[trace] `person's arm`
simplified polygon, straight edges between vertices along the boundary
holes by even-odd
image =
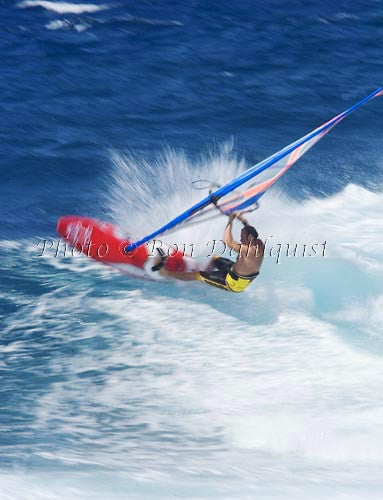
[[[242,245],[234,240],[234,239],[232,235],[232,227],[233,221],[236,216],[235,214],[230,214],[227,225],[225,227],[223,239],[224,239],[224,243],[236,252],[238,253],[241,251]]]

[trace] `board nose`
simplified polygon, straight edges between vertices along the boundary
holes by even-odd
[[[66,217],[60,217],[57,223],[57,229],[56,227],[57,232],[60,236],[65,237],[67,236],[67,231],[68,221]]]

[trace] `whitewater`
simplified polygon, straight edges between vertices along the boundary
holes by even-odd
[[[11,395],[17,386],[20,425],[15,421],[3,421],[3,433],[18,429],[18,444],[3,450],[3,459],[11,465],[15,458],[31,468],[27,476],[16,469],[0,475],[1,498],[53,499],[86,498],[169,498],[172,493],[186,498],[236,498],[240,489],[242,499],[265,495],[269,498],[326,498],[361,498],[357,490],[369,488],[369,498],[380,498],[382,457],[378,443],[382,440],[380,395],[383,372],[382,316],[382,193],[351,184],[336,195],[296,202],[281,190],[275,190],[249,218],[263,236],[282,243],[327,242],[325,255],[283,255],[277,263],[275,249],[267,253],[260,277],[241,295],[230,294],[197,284],[147,282],[131,278],[77,254],[41,250],[41,241],[3,241],[1,246],[7,279],[20,280],[19,294],[4,297],[15,305],[15,313],[3,321],[1,373]],[[150,206],[150,191],[138,190],[145,185],[139,167],[145,159],[112,152],[113,176],[105,210],[121,230],[144,230],[197,196],[188,183],[196,175],[230,177],[245,166],[226,146],[192,164],[184,153],[166,150],[155,165],[165,179],[173,174],[173,183],[161,182],[155,210]],[[220,237],[225,221],[220,218],[210,227],[182,229],[171,239],[199,242],[201,260],[205,238]],[[28,290],[35,285],[42,289],[38,297],[31,298]],[[37,388],[42,376],[47,381],[43,393]],[[138,195],[143,205],[131,210]]]

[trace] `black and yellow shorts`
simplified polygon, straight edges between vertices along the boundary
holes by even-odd
[[[227,291],[237,292],[238,293],[243,291],[253,280],[259,273],[249,276],[241,276],[232,269],[234,263],[229,259],[219,257],[215,257],[213,270],[207,271],[200,271],[197,275],[198,280],[212,286],[220,288]]]

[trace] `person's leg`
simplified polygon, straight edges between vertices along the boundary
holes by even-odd
[[[226,274],[227,274],[225,270],[218,270],[214,271],[202,271],[198,273],[196,279],[208,285],[220,288],[228,291],[229,289],[226,283]]]
[[[211,260],[210,260],[208,265],[205,270],[205,272],[209,272],[215,269],[219,270],[224,269],[229,269],[233,264],[233,262],[229,259],[221,257],[216,256],[212,256]]]
[[[186,281],[190,281],[197,280],[206,284],[220,288],[228,291],[230,290],[226,283],[225,277],[227,272],[220,270],[213,271],[207,272],[208,271],[194,272],[171,272],[163,268],[159,270],[159,274],[163,277],[173,278],[179,280]]]
[[[197,278],[198,272],[194,271],[190,272],[175,272],[166,270],[164,267],[158,271],[161,276],[166,277],[172,278],[184,281],[191,281],[199,279]]]
[[[214,256],[212,256],[208,264],[205,269],[205,271],[209,272],[216,268],[215,265],[215,261],[216,261],[218,257]]]

